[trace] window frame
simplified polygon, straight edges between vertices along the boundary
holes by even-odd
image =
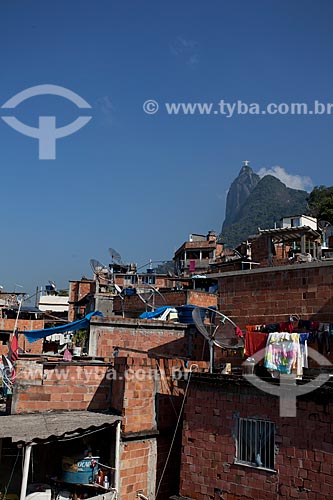
[[[236,454],[234,462],[235,464],[276,473],[275,464],[276,426],[273,421],[266,419],[246,417],[239,417],[237,425],[236,444]],[[259,457],[262,464],[250,459],[250,456],[258,456],[258,447],[260,453]],[[265,444],[259,448],[262,433],[264,433]]]

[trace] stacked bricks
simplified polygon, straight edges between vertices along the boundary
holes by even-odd
[[[105,364],[95,365],[91,363],[82,364],[65,364],[53,365],[34,362],[18,361],[16,366],[17,380],[14,386],[12,405],[12,413],[28,413],[50,411],[73,410],[109,410],[110,402],[111,379],[108,375],[110,367]]]
[[[146,320],[142,320],[127,318],[104,318],[94,317],[91,322],[90,327],[90,347],[89,354],[93,356],[106,357],[110,357],[114,355],[114,347],[124,347],[130,349],[139,350],[144,352],[153,351],[161,355],[188,356],[188,341],[185,335],[187,326],[170,322]],[[136,356],[135,352],[130,352],[131,356]],[[141,358],[142,353],[136,355]],[[92,348],[92,338],[94,345]]]
[[[182,463],[181,470],[181,495],[196,500],[218,499],[229,500],[292,500],[331,500],[333,488],[333,436],[332,431],[333,403],[329,394],[325,397],[311,400],[309,395],[307,399],[298,400],[297,409],[297,418],[280,418],[279,413],[279,403],[277,398],[262,393],[251,387],[230,381],[216,385],[203,384],[192,379],[186,404],[183,431]],[[276,423],[275,473],[234,464],[236,451],[235,439],[238,417],[266,419]]]
[[[145,439],[141,440],[124,442],[121,446],[121,454],[120,461],[121,465],[120,478],[120,496],[121,500],[138,500],[137,492],[142,491],[145,495],[149,494],[148,498],[154,498],[156,475],[156,439]]]

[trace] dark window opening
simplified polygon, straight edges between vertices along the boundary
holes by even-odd
[[[256,419],[240,418],[239,420],[237,442],[236,462],[241,464],[273,470],[274,470],[275,448],[275,424],[270,421]]]

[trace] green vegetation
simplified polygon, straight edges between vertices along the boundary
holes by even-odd
[[[320,186],[316,186],[310,194],[308,198],[309,210],[311,216],[315,217],[319,220],[324,220],[329,222],[333,225],[333,186],[327,187],[322,185]]]

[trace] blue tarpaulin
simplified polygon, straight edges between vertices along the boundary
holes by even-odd
[[[38,330],[25,331],[24,334],[30,344],[36,341],[54,334],[58,334],[70,331],[75,331],[88,328],[90,324],[90,319],[94,316],[103,316],[102,312],[96,311],[88,314],[83,318],[74,322],[59,326],[51,328],[46,329]]]
[[[169,308],[173,308],[173,306],[163,306],[156,309],[154,310],[156,311],[151,311],[142,313],[139,317],[141,319],[152,319],[161,316],[165,310]]]

